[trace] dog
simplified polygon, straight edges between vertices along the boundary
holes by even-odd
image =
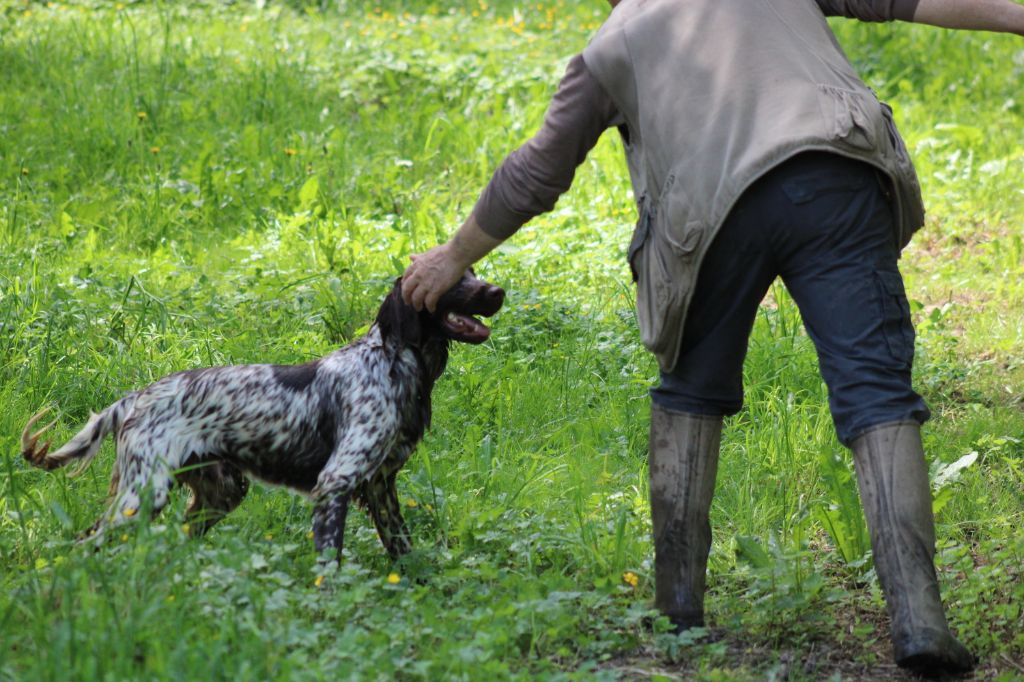
[[[252,477],[299,491],[313,498],[313,538],[317,552],[334,549],[340,559],[349,501],[361,502],[369,512],[385,550],[394,560],[411,551],[410,537],[398,504],[394,479],[431,423],[431,390],[445,368],[451,340],[478,345],[488,339],[491,330],[474,316],[493,316],[503,305],[504,291],[467,271],[456,285],[441,297],[434,313],[416,310],[402,300],[400,277],[380,308],[367,335],[320,359],[302,365],[244,365],[195,369],[172,374],[129,394],[97,414],[66,444],[50,454],[51,441],[39,446],[39,439],[56,421],[30,433],[50,408],[45,408],[30,419],[22,433],[22,456],[32,465],[49,471],[79,461],[76,474],[84,470],[108,434],[114,434],[117,454],[111,481],[111,505],[84,537],[98,539],[109,529],[135,516],[145,506],[155,516],[166,504],[173,484],[188,486],[192,495],[185,517],[191,534],[201,535],[242,502]]]

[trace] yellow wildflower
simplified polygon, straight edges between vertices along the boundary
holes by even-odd
[[[622,578],[623,582],[624,582],[632,587],[636,587],[638,585],[639,579],[635,573],[631,571],[627,571],[623,573]]]
[[[138,120],[141,121],[147,120],[148,116],[147,112],[143,111],[138,111],[136,114]]]
[[[21,174],[22,176],[26,176],[30,173],[29,172],[28,168],[23,168],[25,167],[21,168]]]
[[[292,148],[286,148],[285,147],[284,152],[287,156],[293,156],[297,154],[298,153],[296,149]]]
[[[121,539],[122,542],[124,542],[128,540],[129,538],[128,534],[122,534]]]
[[[122,515],[126,517],[130,517],[134,516],[137,512],[137,510],[133,508],[127,508],[122,511]]]
[[[152,146],[149,150],[151,154],[155,155],[159,153],[160,151],[160,147],[158,146]]]
[[[314,583],[317,588],[321,587],[325,580],[325,576],[323,575],[318,575]]]
[[[418,502],[414,499],[411,498],[406,501],[406,506],[410,508],[415,508],[418,506]]]
[[[387,582],[390,584],[398,584],[402,578],[397,573],[391,572],[387,577]]]
[[[189,534],[190,532],[190,524],[186,523],[182,525],[181,529],[184,534]]]
[[[269,533],[266,533],[264,537],[266,541],[270,541],[273,539],[273,535]]]

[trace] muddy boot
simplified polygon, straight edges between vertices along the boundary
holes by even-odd
[[[677,632],[704,625],[703,607],[707,561],[711,544],[711,531],[709,516],[717,468],[722,421],[722,417],[670,412],[653,405],[649,445],[650,492],[655,548],[655,606],[671,620]]]
[[[883,589],[891,622],[891,634],[897,665],[925,675],[964,672],[973,668],[974,659],[968,650],[950,634],[942,607],[934,565],[935,541],[932,501],[919,426],[913,422],[897,422],[876,427],[861,436],[852,444],[861,498],[869,528],[876,572]]]

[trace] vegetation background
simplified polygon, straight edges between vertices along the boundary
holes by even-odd
[[[96,553],[72,541],[103,509],[113,452],[112,444],[79,480],[30,470],[19,458],[18,436],[28,416],[47,403],[60,406],[56,438],[70,437],[93,410],[172,371],[203,365],[306,361],[360,336],[409,254],[442,241],[463,218],[500,160],[535,130],[568,58],[582,48],[607,13],[606,2],[433,1],[50,3],[0,1],[0,453],[0,679],[482,679],[879,679],[896,677],[848,455],[835,439],[813,351],[786,291],[776,287],[758,315],[746,368],[747,408],[727,423],[715,502],[708,630],[674,638],[651,612],[652,577],[645,465],[648,397],[656,366],[639,345],[624,255],[634,212],[618,139],[609,133],[580,169],[573,190],[478,268],[509,293],[489,344],[457,348],[435,394],[435,425],[398,482],[418,550],[402,565],[389,564],[364,516],[351,515],[345,563],[323,576],[308,538],[309,504],[285,491],[256,487],[241,508],[202,540],[184,538],[181,494],[154,525],[139,524]],[[835,21],[838,37],[868,83],[893,105],[925,186],[930,219],[902,259],[918,328],[916,379],[936,414],[924,433],[934,480],[941,579],[954,630],[982,658],[976,679],[1012,680],[1024,677],[1024,416],[1021,399],[1024,370],[1024,41],[1016,37]]]

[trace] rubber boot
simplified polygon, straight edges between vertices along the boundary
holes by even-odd
[[[876,427],[861,436],[852,444],[861,498],[868,524],[876,571],[884,593],[891,622],[891,633],[896,664],[924,675],[966,672],[974,666],[974,658],[966,648],[950,634],[941,603],[934,563],[935,537],[931,494],[919,426],[916,422],[896,422]]]
[[[676,632],[704,625],[704,597],[707,562],[711,544],[709,512],[714,490],[722,425],[722,417],[670,412],[655,405],[652,409],[649,449],[650,494],[655,548],[655,606],[672,621]]]

